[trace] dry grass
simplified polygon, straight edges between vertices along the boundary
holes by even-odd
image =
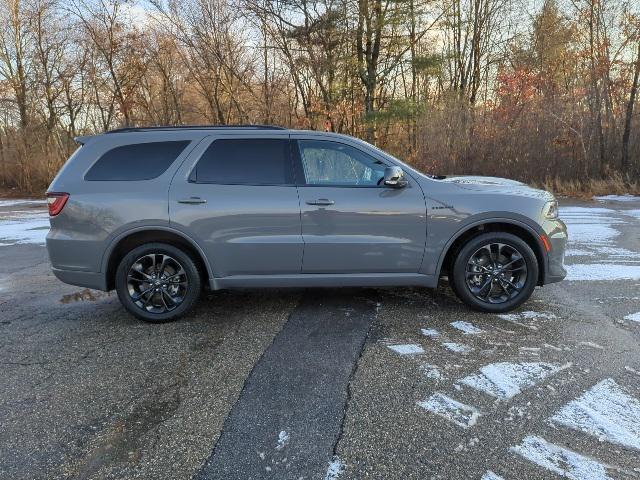
[[[557,178],[548,178],[542,184],[533,183],[532,185],[552,192],[556,195],[588,200],[592,199],[593,196],[608,195],[622,195],[627,194],[640,195],[640,181],[634,180],[626,180],[619,174],[614,174],[606,179],[564,180]]]

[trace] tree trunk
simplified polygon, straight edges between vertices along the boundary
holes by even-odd
[[[634,70],[634,75],[629,100],[626,107],[626,111],[624,128],[622,140],[622,147],[621,170],[626,173],[631,166],[629,159],[629,144],[632,120],[633,120],[633,112],[637,94],[640,74],[640,41],[638,41],[638,48]]]

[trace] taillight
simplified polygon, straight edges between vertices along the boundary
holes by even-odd
[[[49,215],[54,216],[58,215],[64,207],[69,197],[69,193],[50,192],[46,192],[47,199]]]

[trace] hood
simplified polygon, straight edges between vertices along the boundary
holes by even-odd
[[[495,193],[524,196],[541,199],[542,200],[549,201],[554,199],[552,194],[543,190],[533,188],[521,182],[509,179],[495,177],[473,176],[448,176],[444,177],[436,177],[440,182],[451,183],[456,185],[463,189],[491,193]]]
[[[462,185],[476,185],[511,186],[515,185],[522,186],[527,186],[523,183],[518,181],[498,177],[476,176],[446,176],[440,181],[445,182],[454,183]]]

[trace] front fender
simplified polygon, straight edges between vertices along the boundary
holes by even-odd
[[[451,247],[460,237],[471,230],[483,225],[496,224],[509,224],[523,229],[528,232],[536,244],[538,249],[535,253],[542,256],[545,271],[547,267],[547,257],[544,247],[540,238],[540,234],[544,233],[542,227],[534,222],[528,217],[511,212],[492,212],[490,213],[483,213],[471,216],[464,220],[463,225],[457,224],[450,235],[444,237],[444,240],[438,245],[431,245],[429,241],[426,249],[425,260],[422,273],[434,275],[438,278],[441,273],[445,258]],[[429,229],[433,234],[433,229],[438,227],[433,227]],[[541,271],[541,276],[545,273]]]

